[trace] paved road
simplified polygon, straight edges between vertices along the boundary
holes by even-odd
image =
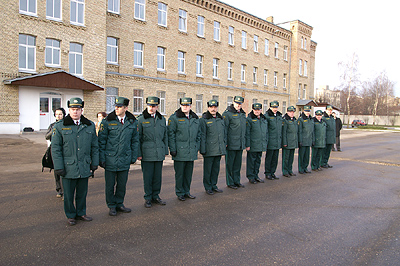
[[[249,184],[245,177],[245,167],[242,168],[242,181],[246,188],[234,191],[225,187],[223,164],[219,184],[225,193],[210,196],[205,194],[202,184],[202,160],[196,160],[192,192],[198,198],[184,202],[178,201],[174,194],[173,168],[170,160],[166,161],[161,197],[168,202],[166,206],[155,206],[149,209],[144,208],[143,191],[140,166],[136,165],[131,168],[125,205],[133,209],[132,213],[110,217],[105,204],[103,170],[97,171],[94,179],[89,179],[88,214],[95,219],[89,223],[81,222],[72,227],[67,226],[61,200],[55,197],[53,173],[41,172],[40,160],[46,146],[40,134],[13,136],[0,135],[0,265],[308,265],[400,265],[400,133],[345,130],[341,133],[343,153],[334,152],[330,162],[334,167],[321,172],[281,179],[255,185]]]

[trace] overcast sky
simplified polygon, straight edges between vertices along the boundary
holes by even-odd
[[[293,20],[300,20],[313,27],[312,40],[317,42],[315,74],[315,88],[328,84],[332,89],[340,84],[340,71],[338,67],[338,62],[350,60],[352,54],[356,53],[359,58],[359,72],[362,80],[372,79],[385,70],[389,78],[395,83],[395,95],[400,97],[400,77],[399,73],[400,55],[398,39],[398,32],[395,28],[396,24],[395,18],[399,17],[398,7],[395,1],[384,0],[376,1],[346,0],[327,1],[317,0],[288,0],[284,1],[256,0],[222,0],[226,3],[263,19],[273,15],[275,24]]]

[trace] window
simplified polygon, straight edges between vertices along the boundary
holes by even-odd
[[[247,49],[247,32],[243,31],[242,32],[242,47],[243,49]]]
[[[301,47],[303,50],[304,46],[304,39],[305,38],[301,37]]]
[[[159,2],[158,5],[158,25],[162,26],[167,27],[167,5],[163,3]]]
[[[265,55],[268,56],[269,54],[269,40],[267,39],[265,39]]]
[[[196,97],[196,113],[198,114],[202,114],[203,110],[202,111],[203,107],[203,95],[201,94],[197,94]]]
[[[61,52],[60,47],[60,41],[52,39],[46,39],[45,58],[45,64],[46,66],[55,67],[59,67],[60,65],[60,56]]]
[[[233,62],[229,62],[228,60],[228,80],[232,80],[233,78]]]
[[[115,100],[118,96],[118,88],[111,87],[107,87],[106,90],[106,113],[108,113],[112,112],[115,108]]]
[[[299,75],[302,75],[302,59],[300,59],[299,62]]]
[[[278,72],[274,72],[274,87],[276,88],[278,85],[278,77],[277,79]]]
[[[178,52],[178,73],[185,73],[185,52],[179,51]]]
[[[143,43],[135,42],[134,43],[134,67],[143,67]]]
[[[196,55],[196,76],[201,76],[202,78],[203,73],[202,68],[203,70],[203,56],[201,55]]]
[[[282,104],[282,113],[286,113],[286,101],[283,101]]]
[[[46,0],[46,18],[51,19],[57,20],[61,20],[61,13],[62,15],[61,8],[61,0]]]
[[[197,35],[201,37],[204,37],[204,29],[205,25],[204,18],[203,16],[198,16],[197,32]]]
[[[157,47],[157,70],[165,70],[165,51],[166,49],[162,47]]]
[[[298,98],[300,101],[301,98],[302,84],[299,84],[298,89]]]
[[[214,40],[219,42],[220,40],[220,22],[214,21]]]
[[[233,46],[234,44],[234,27],[230,26],[229,25],[228,34],[228,44]]]
[[[303,100],[307,99],[306,98],[307,85],[305,84],[304,83],[303,92]]]
[[[120,12],[120,0],[108,0],[108,12],[119,14]]]
[[[74,43],[70,43],[69,60],[69,72],[72,74],[78,75],[82,75],[83,73],[83,46],[82,44]]]
[[[185,10],[179,9],[179,30],[183,32],[186,32],[187,30],[187,12]]]
[[[33,36],[20,34],[19,37],[19,71],[26,71],[30,72],[35,71],[36,67],[36,61],[35,63],[36,53],[36,38]]]
[[[283,74],[283,88],[286,89],[287,83],[287,74]]]
[[[264,85],[267,86],[268,84],[268,70],[264,69]]]
[[[253,67],[253,84],[256,84],[257,82],[257,76],[258,68],[257,67]]]
[[[83,25],[84,23],[84,0],[71,0],[70,13],[70,21],[72,24]]]
[[[246,65],[242,64],[241,67],[241,82],[245,82],[245,75],[246,77],[245,73],[246,69]]]
[[[276,41],[275,45],[274,54],[275,58],[278,58],[278,51],[279,45]]]
[[[288,59],[288,55],[287,57],[288,53],[288,46],[284,46],[284,51],[283,58],[286,62]]]
[[[257,98],[253,98],[252,101],[253,105],[255,103],[258,103],[258,99]]]
[[[228,96],[227,99],[227,106],[231,106],[233,102],[233,97],[232,96]]]
[[[177,108],[180,108],[180,99],[186,96],[187,95],[183,92],[178,92],[177,95]]]
[[[213,95],[212,98],[214,100],[219,101],[219,96],[217,95]]]
[[[304,42],[304,49],[307,50],[307,40],[305,37]]]
[[[307,76],[308,72],[307,74],[307,61],[304,61],[304,76]]]
[[[134,18],[140,20],[145,20],[145,0],[135,0],[134,14]]]
[[[133,98],[133,113],[139,114],[140,113],[143,111],[143,90],[139,89],[134,89]]]
[[[110,64],[118,64],[118,50],[117,39],[112,37],[107,37],[107,63]]]
[[[256,35],[254,35],[254,52],[258,52],[258,36]]]
[[[36,0],[20,0],[19,3],[19,9],[20,13],[23,13],[28,15],[32,15],[36,16],[37,15],[36,6]]]
[[[268,100],[264,100],[263,103],[263,113],[265,113],[268,109]]]
[[[162,114],[166,114],[166,92],[164,91],[157,91],[157,96],[158,96],[160,100],[159,105],[159,112]]]
[[[213,78],[218,78],[218,67],[219,59],[215,58],[213,58]]]

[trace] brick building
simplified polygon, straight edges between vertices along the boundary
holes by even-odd
[[[287,106],[299,103],[298,108],[302,107],[299,100],[314,99],[314,70],[316,43],[311,41],[312,27],[298,20],[278,25],[273,23],[273,18],[261,19],[224,3],[214,0],[168,0],[162,1],[142,0],[122,1],[118,0],[100,1],[70,0],[21,0],[6,2],[0,22],[3,44],[0,49],[0,70],[2,81],[0,88],[0,133],[18,133],[24,128],[45,129],[53,120],[52,109],[60,106],[66,108],[67,99],[76,95],[85,99],[85,115],[94,121],[97,111],[113,110],[113,101],[116,96],[131,98],[130,111],[137,115],[145,109],[144,101],[147,96],[155,95],[161,98],[160,113],[170,116],[177,108],[179,98],[185,96],[193,98],[192,110],[200,114],[206,110],[206,102],[212,98],[220,100],[220,113],[232,102],[233,95],[245,96],[244,111],[249,112],[253,102],[263,103],[265,112],[270,101],[279,100],[282,112]]]

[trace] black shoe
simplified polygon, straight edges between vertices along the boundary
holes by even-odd
[[[341,149],[337,149],[337,151],[341,152]]]
[[[328,168],[331,168],[334,167],[328,164],[327,165]]]
[[[156,204],[162,205],[166,205],[166,202],[164,201],[160,198],[155,198],[157,199],[153,199],[152,202]]]
[[[146,200],[144,204],[145,207],[147,208],[151,208],[152,207],[152,203],[151,200]]]
[[[242,184],[240,183],[238,183],[234,185],[237,186],[239,189],[239,187],[244,188],[246,187]]]
[[[190,194],[186,194],[185,197],[190,199],[194,199],[197,197],[195,196],[194,196],[189,193]]]
[[[305,172],[299,171],[299,174],[305,174]]]
[[[120,206],[122,207],[117,207],[116,209],[118,212],[129,213],[131,212],[131,209],[124,207],[126,206]]]
[[[110,216],[116,216],[117,214],[116,208],[110,208],[109,213]]]
[[[185,201],[186,200],[184,196],[182,195],[183,196],[178,196],[178,200],[183,201]]]
[[[211,190],[206,190],[206,193],[209,195],[214,195],[214,192]]]
[[[223,193],[223,190],[216,188],[214,188],[213,191],[217,193]]]
[[[253,184],[257,184],[257,181],[255,179],[251,179],[250,178],[249,183]]]
[[[283,176],[288,177],[290,177],[289,174],[283,174]]]
[[[312,172],[307,170],[307,169],[303,172],[306,173],[310,173]]]
[[[75,225],[76,225],[76,220],[73,218],[69,218],[68,221],[68,225],[72,226]]]
[[[322,165],[324,166],[320,166],[323,168],[328,168],[328,165]]]
[[[227,187],[232,189],[236,189],[234,190],[238,189],[238,187],[234,185],[228,185]]]
[[[261,178],[256,178],[255,181],[260,183],[264,183],[264,180],[259,179]]]
[[[290,176],[295,176],[297,175],[293,173],[289,173]]]
[[[269,176],[266,176],[266,179],[270,180],[274,180],[274,179],[271,175],[267,175]]]
[[[271,175],[274,179],[278,179],[280,178],[275,175],[275,174],[271,174]]]
[[[77,216],[76,219],[84,221],[92,221],[93,220],[92,217],[86,216],[88,215],[84,215],[82,216]]]

